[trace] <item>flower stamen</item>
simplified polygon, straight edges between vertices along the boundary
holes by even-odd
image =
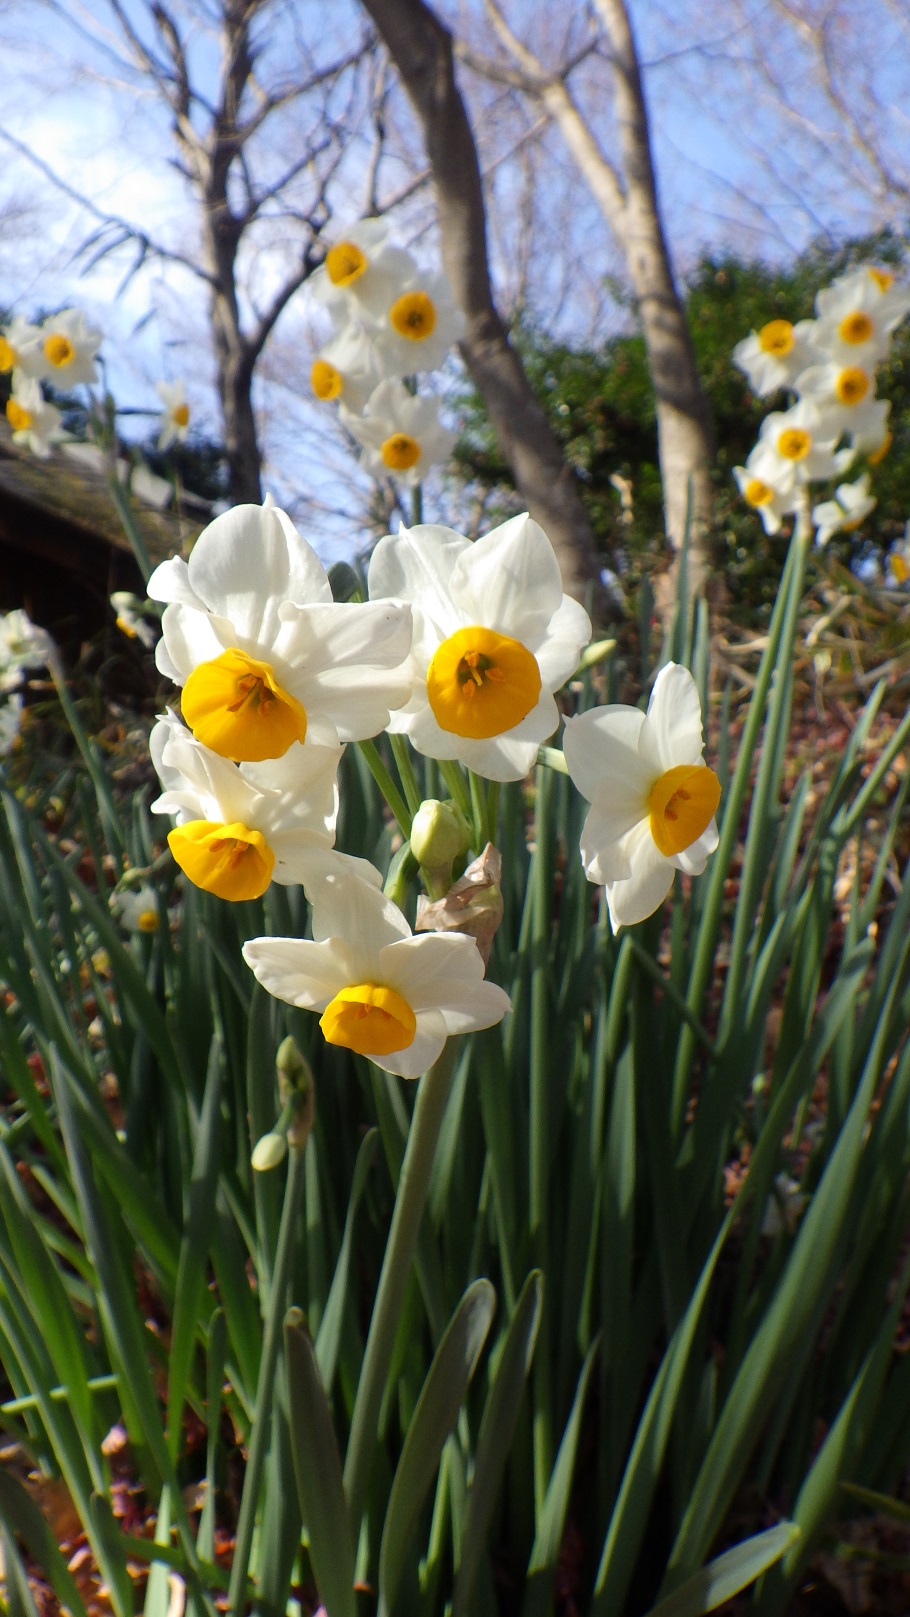
[[[704,764],[676,766],[664,772],[652,786],[648,800],[651,834],[659,852],[668,858],[684,851],[704,833],[714,816],[720,800],[721,790],[718,776]]]
[[[537,704],[542,686],[538,664],[532,653],[516,639],[478,625],[458,630],[439,645],[430,662],[427,674],[427,697],[438,724],[447,732],[471,739],[489,739],[513,729]]]
[[[295,741],[305,741],[307,722],[304,706],[280,685],[270,664],[254,658],[237,648],[230,648],[216,658],[196,666],[183,686],[182,715],[198,740],[222,756],[238,761],[257,762],[282,756]]]

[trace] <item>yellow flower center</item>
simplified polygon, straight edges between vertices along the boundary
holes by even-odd
[[[717,809],[721,793],[720,783],[716,774],[703,764],[676,766],[664,772],[652,786],[648,800],[651,834],[658,849],[664,856],[676,855],[688,848],[705,832]]]
[[[843,532],[853,532],[860,528],[865,519],[865,513],[852,518],[843,522],[841,526]]]
[[[749,505],[755,507],[761,506],[772,500],[774,492],[772,487],[759,479],[751,479],[746,485],[743,491],[743,496]]]
[[[310,382],[313,393],[321,401],[333,400],[341,395],[343,388],[343,379],[339,370],[326,360],[318,358],[311,365]]]
[[[405,433],[395,433],[384,441],[380,451],[383,462],[390,470],[397,471],[409,470],[417,464],[421,451],[417,440]]]
[[[62,333],[53,333],[46,338],[43,343],[43,351],[49,363],[55,367],[60,368],[65,366],[72,362],[76,355],[76,350],[69,338]]]
[[[176,405],[171,412],[171,416],[174,423],[181,428],[187,427],[190,419],[190,408],[188,404],[184,402]]]
[[[136,924],[139,931],[148,934],[156,933],[159,928],[159,916],[157,910],[150,909],[142,911],[138,916]]]
[[[354,243],[345,241],[337,244],[330,249],[326,257],[326,268],[329,278],[334,285],[344,287],[350,285],[362,276],[368,265],[368,260],[362,250]]]
[[[792,351],[795,341],[792,322],[782,319],[778,319],[770,322],[761,328],[758,334],[759,342],[762,351],[773,355],[782,356]]]
[[[11,427],[14,432],[26,430],[31,427],[33,419],[31,413],[26,409],[15,399],[11,397],[6,404],[6,416]]]
[[[137,638],[137,629],[126,619],[122,615],[118,615],[115,620],[115,624],[128,638]]]
[[[363,983],[343,988],[331,1001],[320,1018],[320,1027],[327,1042],[345,1047],[365,1056],[385,1056],[404,1049],[412,1044],[416,1031],[416,1017],[410,1005],[397,991],[381,984]]]
[[[906,583],[910,576],[910,566],[903,556],[897,553],[893,553],[889,558],[890,566],[892,572],[896,580],[900,584]]]
[[[222,898],[235,901],[257,898],[265,892],[271,880],[275,857],[262,835],[239,822],[226,824],[197,820],[176,827],[168,834],[168,842],[176,862],[194,884]]]
[[[519,641],[484,627],[472,626],[460,630],[441,643],[431,659],[427,674],[427,695],[433,714],[443,730],[469,739],[487,739],[510,731],[534,708],[540,696],[541,680],[538,664],[532,653]]]
[[[868,454],[867,459],[871,465],[878,465],[884,460],[893,444],[893,432],[887,431],[884,436],[880,445],[873,451]]]
[[[850,367],[841,371],[837,378],[835,389],[838,400],[844,405],[856,405],[869,393],[870,379],[868,373],[860,367]]]
[[[294,741],[305,741],[308,718],[302,704],[279,684],[270,665],[236,648],[230,648],[213,660],[199,664],[188,677],[182,693],[183,716],[198,740],[220,755],[236,761],[256,762],[283,756]]]
[[[883,293],[890,289],[894,281],[894,273],[875,266],[867,266],[867,272],[879,289]]]
[[[803,460],[809,454],[812,443],[811,435],[806,429],[792,427],[783,430],[777,440],[778,453],[784,458],[795,462]]]
[[[434,330],[436,323],[436,310],[431,298],[424,292],[417,291],[404,294],[395,301],[389,310],[389,320],[393,327],[401,336],[416,342],[426,339]]]
[[[0,335],[0,373],[5,373],[11,371],[15,366],[17,362],[17,356],[16,352],[6,338]]]
[[[844,343],[852,345],[859,345],[868,341],[874,335],[874,324],[869,315],[862,311],[856,311],[842,318],[838,328],[838,334]]]

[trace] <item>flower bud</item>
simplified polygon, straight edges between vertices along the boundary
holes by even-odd
[[[266,1172],[280,1165],[287,1153],[287,1139],[283,1133],[268,1132],[257,1141],[252,1153],[251,1164],[256,1172]]]
[[[292,1093],[303,1093],[312,1088],[313,1081],[311,1070],[292,1035],[287,1035],[278,1048],[276,1060],[280,1094],[283,1104]]]
[[[454,803],[430,799],[422,803],[413,818],[410,839],[411,849],[420,866],[431,870],[450,869],[454,861],[470,848],[471,832],[463,815]]]

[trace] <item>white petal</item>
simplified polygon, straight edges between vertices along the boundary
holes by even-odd
[[[591,639],[592,629],[590,618],[580,603],[568,596],[563,596],[561,604],[551,620],[542,641],[531,648],[536,658],[544,686],[551,691],[558,691],[577,669],[582,650]]]
[[[343,938],[351,950],[353,976],[350,981],[373,981],[377,975],[377,959],[381,949],[400,938],[412,936],[410,927],[399,909],[376,887],[351,875],[342,876],[328,875],[314,890],[312,897],[312,927],[314,938],[319,941]]]
[[[425,618],[431,620],[443,639],[463,624],[452,599],[450,581],[460,556],[470,545],[470,541],[451,529],[431,524],[422,524],[410,529],[402,528],[397,535],[388,535],[381,539],[373,552],[369,566],[368,585],[371,600],[392,597],[418,604]]]
[[[677,765],[701,762],[703,750],[702,717],[697,687],[691,673],[680,665],[668,663],[660,670],[654,683],[648,709],[648,723],[654,735],[662,767],[668,769]]]
[[[303,1008],[321,1012],[341,989],[351,982],[346,946],[339,940],[315,942],[293,938],[263,937],[244,943],[242,951],[244,958],[263,987],[276,997]]]
[[[454,933],[420,933],[386,945],[381,952],[379,963],[382,979],[405,997],[414,1011],[436,1008],[444,1010],[450,995],[460,988],[475,992],[484,975],[482,960],[473,939]]]
[[[405,1078],[418,1078],[430,1069],[438,1058],[446,1042],[447,1030],[444,1018],[439,1010],[426,1010],[418,1015],[416,1033],[411,1045],[405,1049],[386,1056],[371,1058],[376,1065],[389,1072]]]
[[[451,574],[450,591],[466,623],[478,623],[518,639],[531,650],[542,640],[564,597],[558,561],[544,530],[526,514],[511,519],[463,550]]]
[[[287,602],[303,605],[332,599],[325,569],[286,516],[274,506],[239,505],[217,517],[198,538],[191,553],[188,565],[190,585],[211,611],[230,620],[240,636],[269,645],[278,633],[278,603]]]
[[[596,806],[592,806],[583,825],[579,843],[579,849],[584,870],[589,881],[604,885],[627,879],[632,873],[627,851],[627,833],[618,839],[612,839],[614,824],[610,815]]]
[[[163,562],[156,567],[148,580],[147,591],[151,599],[164,602],[176,602],[199,611],[207,610],[205,602],[197,595],[190,583],[187,565],[183,559],[175,557]]]
[[[716,821],[713,818],[702,834],[686,849],[674,857],[672,862],[681,870],[691,875],[699,875],[703,873],[709,856],[717,849],[719,838]]]
[[[566,721],[563,748],[571,778],[580,792],[591,802],[600,805],[607,803],[617,791],[622,791],[624,803],[633,795],[639,806],[636,821],[647,811],[647,799],[655,779],[655,765],[642,744],[646,733],[646,715],[638,709],[618,703],[592,709]]]
[[[614,932],[624,925],[633,925],[651,915],[661,906],[671,889],[674,875],[674,864],[661,854],[651,836],[648,822],[644,822],[630,834],[627,846],[631,874],[627,879],[606,885],[606,894],[611,921]]]

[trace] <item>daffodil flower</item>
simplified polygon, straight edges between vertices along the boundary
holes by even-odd
[[[14,375],[12,392],[6,403],[5,412],[12,434],[13,442],[30,450],[37,458],[48,459],[55,445],[63,441],[67,436],[61,425],[61,413],[56,407],[45,401],[39,382],[17,370]]]
[[[69,309],[46,319],[33,335],[18,346],[18,364],[24,375],[35,379],[52,381],[57,388],[65,389],[80,383],[93,383],[98,378],[95,357],[102,341],[102,334],[88,325],[81,310]]]
[[[225,899],[241,900],[260,896],[273,880],[283,885],[302,884],[306,890],[328,871],[349,863],[370,870],[363,861],[332,853],[338,807],[337,773],[342,747],[294,743],[279,760],[237,766],[200,744],[172,713],[158,719],[150,736],[151,757],[165,791],[152,806],[153,812],[175,815],[178,822],[167,838],[173,857],[193,883]]]
[[[483,962],[473,939],[458,933],[414,934],[399,910],[378,888],[352,876],[328,877],[319,887],[312,904],[313,941],[267,936],[244,944],[243,955],[260,983],[277,998],[320,1014],[320,1027],[327,1042],[355,1051],[390,1073],[416,1079],[435,1063],[448,1037],[495,1025],[512,1008],[503,989],[484,980]]]
[[[5,374],[21,367],[21,354],[34,340],[40,341],[40,329],[29,322],[21,316],[16,316],[10,323],[0,328],[0,374]]]
[[[582,829],[581,857],[588,880],[604,885],[613,930],[640,922],[660,907],[670,891],[676,870],[700,875],[719,840],[714,816],[720,800],[720,780],[704,762],[701,708],[695,683],[687,669],[669,662],[656,676],[647,712],[623,704],[598,707],[565,721],[564,752],[571,779],[592,805]]]
[[[414,275],[410,284],[401,288],[390,302],[376,333],[377,346],[387,368],[403,376],[434,369],[442,365],[450,349],[463,335],[464,321],[456,306],[446,277],[437,271]]]
[[[381,324],[384,320],[389,306],[416,274],[417,267],[410,253],[388,242],[389,225],[385,219],[365,219],[352,226],[328,248],[324,264],[310,277],[308,284],[312,296],[327,307],[338,328],[343,327],[352,319]]]
[[[826,479],[845,469],[845,461],[834,452],[841,430],[839,423],[810,399],[802,399],[787,412],[771,412],[761,424],[758,443],[749,458],[749,465],[757,477],[786,493],[807,482]]]
[[[554,695],[577,668],[580,654],[591,635],[590,620],[581,605],[563,593],[558,562],[546,534],[527,514],[515,517],[473,543],[451,529],[427,523],[383,538],[374,550],[369,569],[370,599],[398,598],[412,605],[414,686],[411,700],[392,715],[389,730],[406,733],[417,751],[438,759],[456,759],[484,777],[500,781],[521,779],[533,766],[538,745],[554,732],[560,719]]]
[[[399,381],[384,381],[372,394],[363,414],[359,416],[341,405],[339,416],[345,427],[363,448],[362,465],[376,477],[392,475],[411,486],[424,479],[430,466],[448,460],[456,441],[456,434],[439,423],[437,401],[432,397],[410,394]]]
[[[872,369],[885,357],[889,349],[891,333],[907,311],[910,303],[891,282],[883,286],[889,272],[877,271],[878,278],[865,267],[839,278],[816,295],[816,346],[834,361],[844,366],[861,365]]]
[[[752,392],[763,397],[781,388],[791,386],[799,373],[807,368],[818,356],[813,344],[815,322],[808,320],[794,324],[785,319],[772,319],[733,348],[733,361],[747,375]]]
[[[158,566],[148,583],[150,597],[167,603],[155,656],[160,671],[183,687],[182,714],[199,741],[230,760],[252,762],[281,757],[294,742],[305,741],[327,745],[374,736],[388,725],[390,710],[407,700],[411,678],[407,659],[411,633],[410,608],[399,603],[335,603],[324,567],[284,513],[268,498],[263,506],[240,505],[219,516],[200,534],[187,563],[177,557]]]
[[[833,500],[817,504],[812,511],[812,520],[816,527],[816,543],[823,547],[837,531],[853,531],[857,529],[876,505],[876,498],[869,493],[870,477],[867,472],[853,484],[843,483],[836,488]]]
[[[138,888],[117,893],[111,898],[111,906],[122,926],[129,932],[150,935],[155,933],[159,930],[161,919],[158,895],[147,883]]]
[[[20,608],[0,616],[0,690],[11,690],[20,684],[25,671],[45,667],[53,653],[53,641],[47,631],[36,625],[30,620],[25,610]]]
[[[802,398],[814,400],[832,424],[851,436],[851,442],[876,443],[884,438],[891,401],[875,399],[875,371],[861,364],[845,365],[835,362],[810,367],[797,378],[796,386]]]
[[[160,382],[156,385],[156,391],[161,399],[164,407],[161,419],[161,428],[157,444],[158,450],[166,450],[176,443],[183,443],[187,438],[190,422],[190,407],[186,399],[183,381],[177,381],[172,383]]]
[[[910,522],[907,522],[904,540],[895,543],[888,552],[886,559],[886,587],[903,588],[910,584]]]
[[[142,615],[142,604],[131,591],[114,591],[110,597],[110,602],[115,614],[116,625],[128,638],[137,639],[148,649],[153,648],[158,638],[157,627]]]
[[[0,705],[0,757],[7,756],[17,744],[21,732],[23,708],[23,697],[17,692],[12,692]]]
[[[314,396],[322,402],[337,401],[356,414],[363,411],[371,395],[389,373],[382,365],[374,342],[360,322],[352,320],[324,346],[311,365],[310,383]]]
[[[764,477],[758,475],[755,465],[756,449],[751,452],[744,467],[734,467],[733,474],[744,500],[759,514],[766,533],[773,534],[779,532],[783,517],[793,512],[795,505],[792,487],[786,491],[767,480],[770,474],[767,459],[759,447],[758,454],[761,470],[765,472]]]

